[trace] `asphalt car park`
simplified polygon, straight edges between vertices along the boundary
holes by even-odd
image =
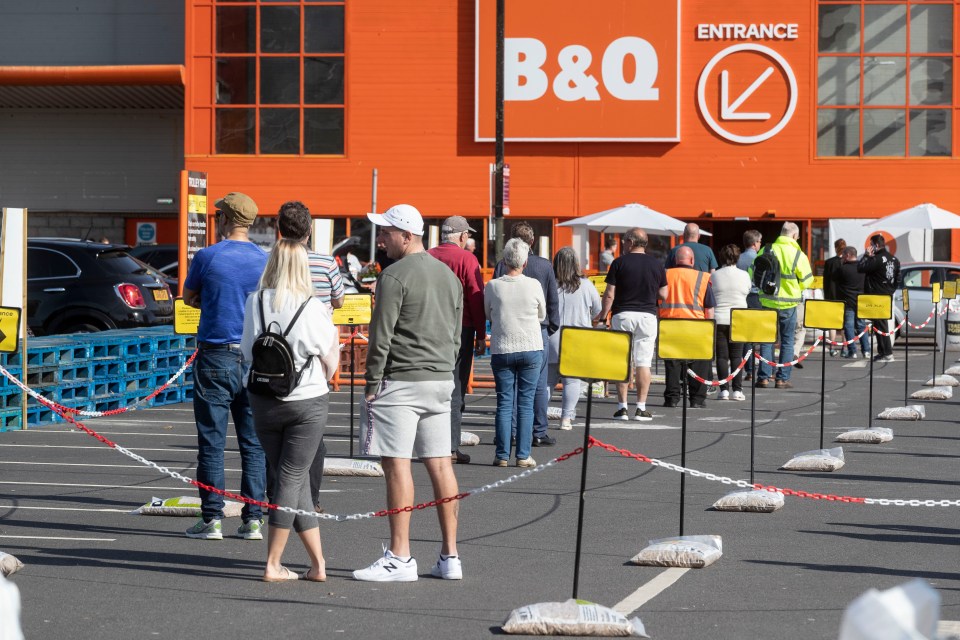
[[[461,501],[459,542],[466,577],[455,583],[429,577],[439,546],[439,530],[432,510],[417,511],[412,519],[413,552],[420,564],[420,581],[404,584],[360,583],[350,573],[377,558],[389,537],[385,518],[320,523],[329,577],[327,583],[260,583],[266,545],[228,536],[222,541],[191,541],[182,535],[193,519],[129,515],[153,496],[196,495],[192,487],[163,476],[66,425],[0,434],[3,497],[0,501],[0,548],[19,557],[27,566],[13,577],[23,598],[23,627],[27,638],[100,638],[222,636],[486,638],[495,635],[511,610],[529,603],[566,600],[572,593],[581,455]],[[870,588],[885,589],[920,577],[940,593],[943,630],[955,629],[960,616],[960,520],[957,507],[881,506],[787,497],[785,508],[769,515],[711,511],[710,505],[731,487],[696,477],[686,480],[685,533],[722,535],[724,557],[708,568],[689,571],[635,566],[628,561],[651,539],[675,536],[679,530],[679,474],[593,447],[589,456],[579,596],[641,617],[651,637],[663,639],[836,638],[846,604]],[[884,422],[896,435],[887,445],[845,444],[846,467],[832,473],[782,471],[778,468],[796,453],[818,448],[820,421],[820,349],[793,376],[794,390],[757,390],[756,480],[761,484],[854,497],[954,500],[960,497],[960,435],[957,431],[957,399],[926,403],[927,419],[917,422]],[[173,405],[84,422],[120,445],[187,476],[195,471],[195,432],[191,405]],[[745,402],[707,400],[707,410],[688,412],[687,467],[736,479],[749,477],[750,389]],[[652,422],[614,422],[612,398],[594,401],[591,434],[602,442],[673,463],[680,463],[681,410],[659,407],[662,385],[651,390]],[[867,426],[869,364],[827,359],[825,426],[828,444],[839,432]],[[464,449],[474,460],[455,467],[462,490],[483,487],[524,470],[491,467],[495,393],[484,388],[469,396],[464,428],[480,436],[481,444]],[[384,508],[383,478],[325,478],[323,506],[328,514],[366,513]],[[874,411],[904,404],[902,344],[895,363],[874,364]],[[326,440],[332,456],[348,455],[349,391],[334,392]],[[584,402],[574,431],[552,431],[558,445],[533,449],[540,464],[582,446]],[[916,389],[929,377],[931,350],[921,345],[911,347],[909,387]],[[226,459],[228,489],[239,488],[239,455],[231,438]],[[295,570],[306,568],[307,557],[296,541],[290,541],[284,561]],[[415,464],[417,502],[432,499],[425,471]],[[225,533],[240,523],[227,519]]]

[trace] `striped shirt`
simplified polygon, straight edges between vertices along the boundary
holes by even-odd
[[[332,299],[341,298],[344,294],[344,289],[338,265],[333,257],[322,255],[308,250],[308,261],[315,297],[319,298],[328,308],[332,309],[331,303]]]

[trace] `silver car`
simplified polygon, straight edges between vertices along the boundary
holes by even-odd
[[[909,302],[909,318],[912,325],[922,324],[928,317],[933,308],[932,297],[932,283],[940,283],[942,288],[944,281],[960,281],[960,263],[946,262],[917,262],[901,264],[901,276],[902,286],[894,295],[895,313],[898,321],[903,318],[903,289],[908,290]],[[932,338],[936,327],[938,344],[943,345],[944,317],[937,317],[920,330],[910,328],[910,336]],[[949,300],[950,309],[948,317],[952,320],[960,320],[960,299]],[[939,306],[941,312],[949,302],[943,299]]]

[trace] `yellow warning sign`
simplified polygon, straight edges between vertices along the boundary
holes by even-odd
[[[778,322],[778,315],[776,311],[771,309],[731,309],[731,327],[730,331],[731,341],[739,343],[748,343],[773,344],[777,342]]]
[[[809,288],[812,289],[824,289],[823,276],[821,275],[819,276],[814,276],[812,280],[811,284]]]
[[[908,312],[910,310],[909,295],[909,290],[905,288],[902,291],[902,296],[903,308],[904,312]]]
[[[665,359],[690,360],[712,360],[714,356],[715,326],[715,320],[683,319],[661,319],[659,323],[658,352],[660,358]]]
[[[571,327],[562,327],[560,337],[559,376],[589,380],[602,380],[624,382],[630,379],[632,336],[629,332]]]
[[[892,313],[892,296],[888,294],[862,294],[857,297],[857,318],[862,319],[887,319],[891,317]]]
[[[943,298],[948,299],[955,299],[957,296],[957,282],[955,279],[950,281],[945,281],[943,285]]]
[[[174,300],[174,333],[181,334],[193,335],[197,334],[201,314],[200,309],[189,306],[181,299]]]
[[[11,307],[0,307],[0,352],[11,353],[18,351],[21,312],[21,308]]]
[[[842,329],[844,317],[844,303],[840,301],[810,300],[806,300],[804,308],[804,327],[818,329]]]
[[[372,317],[372,295],[368,294],[345,294],[342,307],[333,311],[333,323],[336,325],[368,325]]]
[[[593,284],[602,298],[604,294],[607,286],[605,280],[607,275],[597,275],[593,276],[589,276],[588,278]]]
[[[932,291],[931,298],[933,304],[937,304],[941,301],[942,295],[941,286],[939,282],[933,282],[932,285]]]

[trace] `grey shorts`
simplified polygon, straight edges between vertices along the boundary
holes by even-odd
[[[400,458],[429,458],[450,456],[452,451],[450,421],[451,400],[454,384],[452,378],[447,381],[426,381],[414,382],[391,380],[383,380],[375,398],[370,401],[361,401],[361,452],[365,455]]]

